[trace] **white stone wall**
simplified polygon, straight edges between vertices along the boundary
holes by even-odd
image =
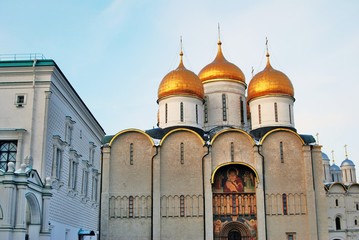
[[[189,126],[193,127],[202,128],[203,124],[203,100],[195,97],[185,96],[170,96],[172,97],[165,98],[159,101],[159,128],[165,128],[175,126]],[[183,121],[181,121],[181,103],[183,103]],[[167,115],[166,112],[166,104],[167,106]],[[166,119],[166,114],[167,116],[167,122]]]
[[[294,99],[290,97],[286,96],[265,96],[267,97],[258,98],[251,100],[249,103],[251,114],[251,122],[252,130],[263,127],[279,126],[292,127],[294,128],[294,118],[293,109]],[[277,105],[277,122],[275,116],[275,102]],[[289,107],[291,110],[291,116],[289,113]],[[259,114],[259,106],[260,104],[260,109],[261,114]]]
[[[205,99],[208,111],[208,121],[203,123],[206,131],[207,131],[217,126],[225,126],[229,125],[243,129],[247,126],[247,114],[245,93],[246,85],[237,82],[223,81],[216,81],[214,82],[208,82],[204,84]],[[226,102],[227,121],[223,121],[223,104],[222,95],[225,94]],[[243,102],[243,113],[244,119],[241,119],[241,114],[240,101],[241,97]]]

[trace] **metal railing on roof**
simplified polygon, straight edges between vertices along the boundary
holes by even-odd
[[[24,53],[22,54],[0,54],[0,61],[7,61],[24,60],[43,60],[47,58],[41,53]]]

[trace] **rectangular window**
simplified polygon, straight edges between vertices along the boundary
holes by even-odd
[[[7,171],[7,164],[10,162],[16,163],[17,145],[17,141],[0,141],[0,169],[4,171]]]
[[[85,197],[89,196],[88,195],[88,179],[89,181],[88,177],[89,173],[87,169],[83,169],[82,183],[81,194]]]
[[[55,175],[54,173],[55,178],[59,180],[61,177],[62,160],[62,156],[63,154],[62,150],[56,147],[55,150],[55,161],[54,159],[55,167]]]
[[[226,95],[224,94],[222,94],[222,105],[223,117],[223,121],[227,121],[227,108],[226,99]]]
[[[245,119],[244,114],[244,102],[241,96],[240,98],[240,110],[241,124],[243,125],[245,122],[245,120],[244,117]]]
[[[275,118],[275,122],[278,122],[278,112],[277,103],[274,103]]]
[[[289,233],[286,233],[287,237],[287,240],[295,240],[296,238],[295,239],[296,233],[291,233],[293,232]]]
[[[69,144],[67,145],[72,145],[73,131],[74,125],[76,122],[72,120],[73,119],[69,116],[66,116],[65,123],[65,141]]]
[[[181,102],[180,105],[180,121],[183,122],[184,122],[184,109],[183,102]]]
[[[92,179],[92,191],[91,200],[95,202],[97,202],[98,198],[98,179],[97,175],[98,174],[94,173],[95,174]]]
[[[261,115],[261,105],[258,105],[258,116],[259,124],[263,123],[262,122]]]
[[[69,181],[68,185],[70,189],[76,190],[77,180],[78,163],[75,160],[71,159],[70,159],[69,176]]]
[[[95,147],[96,147],[93,142],[90,142],[89,145],[89,164],[93,164],[94,162],[95,151]]]

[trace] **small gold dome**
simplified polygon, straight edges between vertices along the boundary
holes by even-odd
[[[269,59],[269,54],[267,54],[267,64],[264,70],[256,74],[252,79],[249,84],[248,89],[248,96],[247,98],[248,102],[255,98],[264,96],[269,95],[286,95],[294,97],[294,89],[292,84],[289,78],[282,72],[274,69],[271,65]]]
[[[180,56],[181,56],[179,66],[174,70],[170,72],[164,77],[159,86],[158,91],[158,100],[169,96],[178,95],[185,95],[194,96],[203,99],[204,97],[204,90],[203,85],[201,81],[196,74],[191,71],[186,69],[183,63],[182,58],[183,54],[181,51]]]
[[[219,41],[218,44],[218,51],[216,56],[213,62],[204,67],[199,73],[199,77],[203,83],[214,80],[233,80],[238,82],[245,83],[245,77],[243,73],[240,68],[239,68],[234,64],[226,60],[222,52],[221,45],[221,41]]]

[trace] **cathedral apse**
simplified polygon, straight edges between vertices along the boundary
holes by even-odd
[[[256,194],[256,175],[250,167],[240,164],[230,164],[220,167],[215,173],[213,180],[212,190],[213,192],[213,212],[214,234],[214,239],[234,239],[255,240],[257,239]]]

